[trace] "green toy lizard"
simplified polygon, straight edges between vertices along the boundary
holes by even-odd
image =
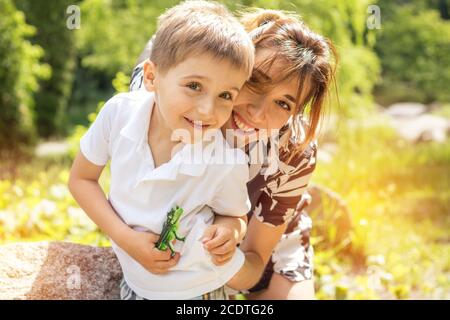
[[[177,230],[179,226],[179,220],[184,210],[178,206],[174,207],[168,212],[166,220],[164,223],[162,231],[160,236],[156,244],[156,248],[164,252],[168,247],[171,252],[171,256],[175,256],[175,251],[173,246],[172,241],[176,239],[181,241],[185,241],[185,237],[181,237],[177,234]]]

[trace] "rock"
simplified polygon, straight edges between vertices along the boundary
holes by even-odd
[[[386,109],[385,113],[392,117],[397,118],[401,117],[402,118],[406,118],[415,117],[422,114],[426,112],[427,108],[425,105],[418,103],[409,102],[405,102],[403,103],[397,103],[390,106]]]
[[[397,131],[400,136],[406,140],[414,143],[427,141],[444,142],[448,137],[450,130],[450,119],[426,113],[426,106],[416,103],[398,103],[389,107],[385,112],[391,119],[391,124]]]
[[[394,127],[403,138],[411,142],[428,142],[426,141],[444,142],[447,138],[450,131],[450,120],[439,116],[425,114],[411,119],[393,119],[393,123]]]
[[[338,148],[336,143],[324,143],[324,144],[320,146],[320,150],[317,154],[317,161],[321,163],[331,163],[333,160],[333,158],[336,153]]]
[[[35,152],[36,156],[41,157],[50,156],[54,156],[63,155],[68,153],[70,148],[70,144],[66,141],[48,141],[40,144],[36,147]]]
[[[111,248],[103,248],[64,242],[34,242],[29,243],[15,243],[0,246],[0,299],[68,299],[119,299],[119,285],[122,275],[120,266]]]

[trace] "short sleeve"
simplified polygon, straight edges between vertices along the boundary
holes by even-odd
[[[255,182],[261,192],[254,206],[253,215],[260,221],[269,225],[278,226],[290,221],[295,215],[305,196],[306,189],[316,166],[317,146],[313,141],[308,148],[299,157],[295,157],[288,162],[283,161],[283,153],[280,152],[280,157],[279,170],[275,174],[265,177],[262,174],[249,185],[250,192],[255,191]]]
[[[144,68],[143,66],[144,62],[142,62],[134,68],[131,78],[129,87],[129,91],[132,91],[145,90],[144,81],[143,83]]]
[[[231,170],[228,171],[219,182],[217,189],[211,202],[209,205],[215,213],[222,215],[239,217],[247,214],[251,207],[246,185],[249,178],[249,171],[247,163],[233,164]]]
[[[144,81],[143,83],[144,70],[143,65],[144,67],[145,60],[147,60],[151,55],[153,44],[153,43],[155,36],[153,35],[151,39],[148,41],[144,50],[141,54],[138,59],[138,62],[133,71],[132,74],[129,87],[129,91],[145,90]]]
[[[89,161],[96,165],[101,166],[106,165],[106,164],[110,158],[110,140],[111,132],[114,107],[114,103],[110,99],[103,107],[98,114],[95,120],[80,140],[80,151]]]

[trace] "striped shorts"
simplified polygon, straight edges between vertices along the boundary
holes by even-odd
[[[221,287],[213,291],[187,300],[228,300],[228,295],[225,290],[225,287]],[[123,277],[120,284],[120,296],[121,300],[148,300],[136,294],[127,284]]]

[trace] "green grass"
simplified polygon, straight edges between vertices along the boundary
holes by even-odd
[[[79,207],[70,194],[67,185],[71,163],[71,159],[65,156],[37,158],[28,163],[19,166],[19,176],[13,180],[3,176],[0,182],[0,243],[20,241],[64,240],[101,246],[109,245],[108,241],[104,235],[100,233],[97,227]],[[103,173],[100,181],[105,189],[108,183]]]
[[[344,125],[337,138],[338,148],[331,162],[319,163],[313,180],[338,192],[346,201],[352,213],[353,230],[352,235],[352,244],[364,252],[367,258],[363,268],[353,268],[356,264],[353,257],[329,250],[316,251],[316,267],[318,297],[324,299],[347,298],[353,299],[402,298],[450,298],[450,257],[449,253],[450,231],[450,141],[440,144],[434,143],[413,145],[399,139],[391,129],[378,122],[349,129]]]

